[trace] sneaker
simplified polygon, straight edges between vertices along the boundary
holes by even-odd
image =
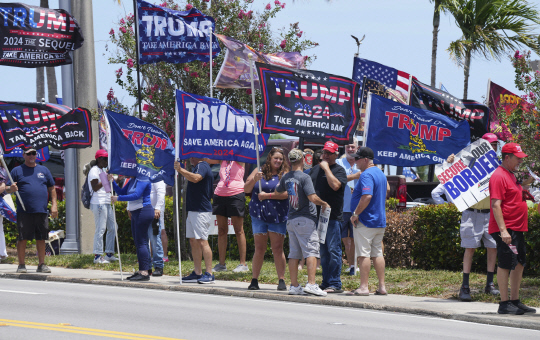
[[[138,275],[138,271],[135,271],[132,275],[127,277],[126,280],[132,280],[130,279]]]
[[[18,273],[27,273],[27,268],[26,270],[25,264],[20,264],[18,267],[17,271],[15,272]]]
[[[355,274],[355,268],[354,266],[350,266],[349,270],[349,274],[350,276],[354,276]]]
[[[298,287],[294,287],[292,284],[289,289],[289,295],[307,295],[304,291],[303,287],[300,284]]]
[[[500,291],[496,289],[493,282],[492,282],[488,284],[487,284],[485,288],[485,293],[488,294],[495,295],[499,295],[500,293]]]
[[[36,272],[45,273],[51,273],[51,271],[48,266],[43,263],[43,264],[38,265]]]
[[[287,290],[287,287],[284,280],[282,279],[280,279],[278,285],[277,290],[279,291],[283,291]]]
[[[150,275],[143,275],[139,273],[138,273],[129,280],[131,281],[149,281],[150,279]]]
[[[250,284],[247,289],[250,290],[258,290],[260,289],[258,284],[258,280],[256,279],[252,279]]]
[[[200,284],[211,284],[215,283],[215,280],[214,275],[207,272],[206,272],[196,281]]]
[[[104,258],[105,260],[109,262],[118,261],[118,257],[117,259],[114,255],[109,256],[107,254]]]
[[[526,312],[525,311],[515,305],[510,301],[502,301],[499,303],[498,314],[507,314],[522,315]]]
[[[225,264],[222,265],[218,263],[218,264],[214,265],[216,266],[211,270],[214,272],[220,272],[227,271],[227,268]]]
[[[169,261],[168,257],[163,257],[163,262],[169,262]]]
[[[96,264],[106,264],[111,263],[102,256],[99,257],[94,259],[93,263]]]
[[[198,282],[198,280],[203,276],[201,275],[197,275],[193,270],[191,274],[187,276],[182,278],[182,282],[185,283],[194,283]]]
[[[470,290],[469,286],[461,286],[459,293],[458,298],[460,301],[468,302],[472,301],[472,298],[470,294]]]
[[[246,265],[239,264],[239,265],[232,271],[236,273],[243,272],[248,272],[249,270],[248,266]]]
[[[536,313],[536,309],[529,307],[524,304],[518,299],[519,300],[510,300],[511,303],[518,308],[522,310],[526,313]]]
[[[152,276],[157,277],[162,276],[163,274],[163,268],[155,268],[154,273],[153,271]]]
[[[323,297],[327,296],[327,292],[321,290],[318,284],[311,284],[307,283],[304,289],[304,290],[306,293],[318,296],[322,296]]]

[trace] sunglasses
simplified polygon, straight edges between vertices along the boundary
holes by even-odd
[[[31,151],[33,152],[29,152],[25,153],[26,155],[31,156],[36,156],[37,154],[37,152],[35,151]]]

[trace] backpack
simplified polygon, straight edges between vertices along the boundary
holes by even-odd
[[[90,202],[93,194],[88,183],[88,174],[82,187],[81,194],[81,200],[83,205],[86,209],[90,209]]]

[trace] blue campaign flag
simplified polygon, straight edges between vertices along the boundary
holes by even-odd
[[[448,93],[450,93],[445,86],[441,83],[440,84],[440,89],[445,92]]]
[[[257,158],[254,133],[255,129],[253,116],[246,113],[216,99],[192,94],[176,90],[177,117],[178,123],[179,159],[186,159],[190,157],[216,159],[255,163]],[[264,151],[269,135],[264,133],[258,136],[259,156]],[[260,131],[260,125],[261,115],[257,115],[258,130]]]
[[[49,158],[50,154],[49,153],[49,147],[45,147],[41,149],[38,149],[37,152],[36,161],[42,162],[46,162]],[[9,153],[2,155],[5,157],[18,157],[23,158],[23,152],[22,148],[16,147],[18,148],[15,148]]]
[[[416,174],[412,170],[410,167],[405,167],[404,169],[403,167],[403,172],[402,174],[407,178],[412,178],[410,179],[414,180],[418,178]]]
[[[0,214],[5,218],[14,223],[17,223],[17,216],[15,208],[12,200],[8,193],[5,197],[0,197]],[[5,200],[10,200],[8,204],[8,201]]]
[[[163,61],[169,63],[186,63],[194,61],[210,61],[210,33],[215,31],[215,20],[211,17],[204,14],[195,8],[185,11],[179,11],[151,4],[145,1],[137,0],[137,7],[139,31],[139,64],[148,64]],[[212,36],[212,58],[216,57],[221,50],[216,38]]]
[[[163,180],[170,185],[174,185],[174,148],[172,142],[165,132],[153,125],[134,117],[105,110],[104,112],[110,134],[108,148],[110,173],[128,176],[134,176],[138,179],[156,182]]]
[[[370,95],[368,102],[366,137],[366,145],[375,151],[375,164],[386,164],[406,167],[427,165],[441,163],[451,154],[456,154],[470,143],[470,130],[468,122],[464,120],[458,122],[447,116],[403,104],[375,95]]]

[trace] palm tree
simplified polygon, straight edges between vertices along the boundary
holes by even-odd
[[[441,12],[447,12],[448,4],[455,0],[430,0],[430,2],[434,3],[433,26],[432,52],[431,77],[431,86],[434,87],[436,86],[436,64],[437,54],[438,36]]]
[[[480,56],[488,60],[493,59],[500,61],[501,56],[522,46],[528,47],[538,54],[539,50],[538,34],[534,32],[540,23],[539,13],[535,6],[524,0],[456,0],[448,4],[448,10],[453,16],[457,25],[461,30],[463,35],[458,40],[451,42],[447,50],[454,61],[460,66],[464,66],[464,93],[463,98],[467,99],[471,57]]]

